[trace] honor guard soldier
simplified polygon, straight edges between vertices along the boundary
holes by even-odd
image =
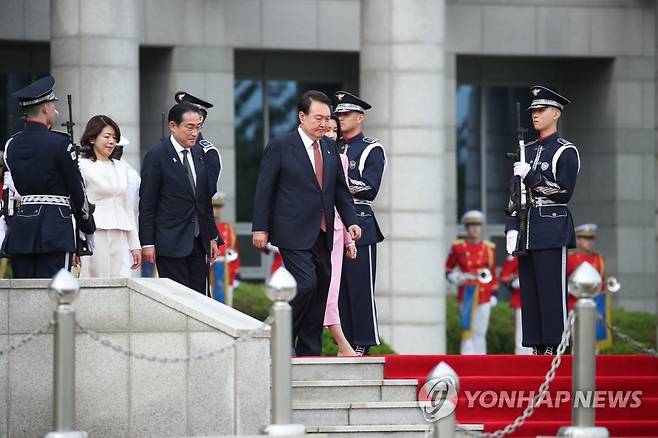
[[[580,160],[577,148],[570,142],[561,137],[557,131],[557,123],[565,107],[570,101],[554,91],[542,86],[533,86],[530,90],[532,102],[528,109],[532,112],[533,127],[540,134],[537,139],[525,145],[525,161],[514,162],[514,177],[520,179],[527,189],[528,204],[526,227],[520,234],[519,208],[514,207],[514,193],[507,210],[506,230],[506,244],[509,255],[518,249],[526,251],[525,255],[520,255],[518,259],[522,302],[523,345],[532,348],[534,354],[554,354],[560,342],[567,315],[567,279],[566,274],[567,248],[575,248],[575,235],[572,217],[567,204],[573,195],[580,166]]]
[[[72,257],[75,247],[74,217],[79,230],[90,235],[96,230],[86,197],[78,164],[78,153],[68,134],[50,130],[58,114],[54,102],[58,100],[53,91],[55,80],[47,75],[13,94],[25,112],[26,119],[23,131],[11,137],[5,145],[5,162],[12,178],[16,190],[21,196],[21,203],[13,217],[6,241],[6,251],[10,256],[14,278],[51,278],[62,268],[70,269]]]
[[[213,196],[212,200],[213,212],[218,233],[226,244],[219,246],[219,257],[212,263],[210,276],[211,286],[214,291],[214,295],[215,299],[229,306],[232,306],[233,298],[233,289],[239,285],[240,273],[240,262],[238,250],[237,235],[235,227],[228,223],[222,221],[222,210],[225,204],[225,195],[222,193],[218,193]]]
[[[209,193],[212,197],[217,191],[217,186],[221,175],[222,165],[221,155],[213,143],[203,137],[200,131],[198,137],[196,145],[203,149],[204,153],[208,177]],[[205,123],[209,109],[213,107],[214,105],[198,98],[184,91],[180,91],[175,94],[175,99],[176,103],[184,101],[191,103],[198,107],[201,112],[203,117],[202,124]]]
[[[488,327],[491,307],[497,303],[496,295],[498,287],[495,265],[495,244],[481,239],[484,216],[482,212],[475,210],[470,210],[463,215],[462,220],[466,233],[466,239],[459,239],[453,242],[450,253],[446,261],[445,267],[446,277],[449,282],[458,286],[458,296],[460,316],[461,338],[460,354],[486,354],[486,335]]]
[[[573,250],[569,251],[567,262],[567,276],[570,277],[575,270],[584,262],[590,263],[599,273],[602,279],[601,292],[592,299],[596,304],[598,312],[610,323],[611,313],[611,293],[606,290],[605,285],[605,259],[603,255],[594,251],[594,246],[596,235],[597,225],[593,224],[582,224],[575,228],[577,244],[577,248]],[[610,332],[601,321],[597,318],[596,329],[597,348],[600,349],[608,347],[612,344],[612,337]],[[569,294],[568,306],[569,310],[573,309],[577,301],[575,297]]]
[[[370,346],[380,344],[375,300],[376,244],[381,242],[384,238],[373,212],[372,204],[378,193],[386,166],[386,155],[383,147],[378,139],[364,136],[362,128],[366,110],[370,109],[371,105],[354,95],[345,91],[340,91],[334,94],[336,105],[334,112],[338,117],[343,135],[342,141],[348,160],[348,185],[353,197],[359,226],[362,230],[361,240],[356,242],[358,250],[356,259],[344,259],[339,296],[339,311],[341,323],[346,337],[358,355],[367,354]]]
[[[511,290],[511,295],[509,303],[513,310],[514,316],[514,353],[518,355],[527,355],[532,353],[532,349],[522,345],[522,321],[520,285],[518,271],[518,258],[509,254],[501,269],[500,276],[500,281],[506,285]]]

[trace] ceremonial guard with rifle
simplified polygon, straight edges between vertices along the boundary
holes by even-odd
[[[379,190],[386,167],[386,154],[383,146],[379,139],[364,136],[362,131],[365,111],[371,108],[369,104],[358,97],[346,91],[340,91],[334,94],[336,104],[334,112],[338,117],[343,135],[342,141],[348,160],[347,176],[349,189],[352,195],[357,218],[363,234],[356,244],[358,250],[356,259],[345,259],[343,264],[339,296],[339,315],[344,334],[358,355],[368,354],[369,347],[380,344],[375,295],[377,244],[384,239],[372,207]]]
[[[450,283],[458,286],[458,295],[460,319],[461,340],[460,349],[460,354],[486,354],[486,335],[489,323],[491,307],[497,304],[497,298],[498,282],[496,278],[495,249],[495,243],[482,239],[482,227],[484,223],[484,214],[477,210],[469,210],[461,217],[466,233],[466,239],[457,239],[453,243],[445,265],[446,277]]]
[[[14,278],[51,278],[62,268],[70,269],[73,254],[76,250],[76,229],[88,235],[94,234],[95,228],[92,212],[87,201],[78,164],[78,152],[72,139],[72,121],[66,124],[71,135],[51,130],[58,114],[54,102],[58,100],[53,91],[55,80],[49,75],[12,94],[26,113],[24,130],[12,136],[5,145],[5,162],[17,195],[6,196],[5,201],[20,196],[21,202],[14,212],[10,230],[3,246],[10,257]],[[78,253],[89,253],[89,246],[78,247]]]
[[[524,145],[521,133],[512,182],[512,195],[508,205],[505,229],[507,252],[518,256],[522,311],[523,345],[533,348],[533,354],[554,354],[560,342],[567,315],[567,248],[575,247],[575,236],[573,220],[567,204],[573,195],[580,166],[580,160],[577,148],[570,142],[561,137],[557,131],[557,123],[565,107],[570,101],[551,89],[541,86],[533,86],[530,90],[532,102],[529,108],[532,112],[533,127],[539,134],[539,138]]]

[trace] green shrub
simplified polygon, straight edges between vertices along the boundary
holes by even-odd
[[[234,293],[233,304],[234,308],[261,321],[265,320],[269,314],[269,309],[272,303],[265,293],[265,284],[259,283],[241,282],[239,287],[235,289]],[[323,338],[323,346],[322,355],[328,356],[337,355],[337,347],[328,331],[324,329]],[[371,348],[370,354],[393,354],[394,352],[388,344],[383,342],[378,346]]]
[[[619,308],[613,308],[612,313],[612,325],[624,334],[641,343],[648,347],[652,348],[656,348],[656,315],[645,312],[632,312]],[[602,350],[600,354],[634,354],[642,352],[620,339],[613,337],[613,344],[608,348]]]
[[[269,314],[269,309],[272,303],[265,293],[265,288],[263,283],[251,283],[242,281],[234,292],[233,303],[233,307],[241,312],[261,321],[265,320]]]

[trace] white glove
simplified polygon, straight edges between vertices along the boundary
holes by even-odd
[[[508,254],[512,255],[514,251],[516,248],[516,244],[518,235],[518,231],[516,230],[509,230],[506,234],[506,249]]]
[[[461,285],[464,281],[464,279],[462,273],[458,271],[453,271],[449,273],[448,272],[447,277],[448,281],[453,284],[457,285]]]
[[[525,162],[515,162],[514,165],[514,175],[517,176],[521,177],[521,179],[524,179],[531,168],[530,164]]]
[[[512,289],[519,289],[520,287],[520,281],[518,277],[512,281],[510,285]]]
[[[492,295],[489,302],[492,307],[497,305],[498,301],[497,297],[493,295]]]

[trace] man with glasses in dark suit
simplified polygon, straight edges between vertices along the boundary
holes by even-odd
[[[187,102],[180,102],[170,109],[168,119],[171,136],[150,149],[145,156],[142,165],[139,208],[139,235],[143,248],[143,261],[156,264],[160,278],[169,278],[201,293],[207,294],[208,263],[218,256],[218,246],[224,244],[215,227],[203,150],[195,146],[202,124],[202,115],[196,106]]]

